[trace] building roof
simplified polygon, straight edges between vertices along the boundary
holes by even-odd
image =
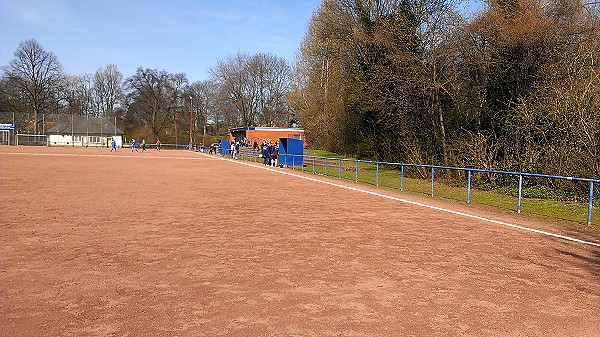
[[[270,127],[235,127],[237,128],[232,128],[231,127],[230,132],[235,132],[252,130],[261,131],[265,131],[284,132],[296,132],[303,133],[304,131],[303,129],[297,128],[292,128]]]
[[[54,126],[46,130],[46,134],[66,134],[89,135],[123,135],[124,133],[113,124],[108,118],[102,117],[97,117],[77,116],[71,115],[58,115]]]

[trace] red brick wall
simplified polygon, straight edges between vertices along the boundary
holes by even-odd
[[[267,139],[269,142],[273,141],[277,141],[281,138],[295,138],[294,136],[298,137],[299,134],[301,140],[304,140],[304,132],[288,131],[281,131],[259,130],[246,130],[246,138],[250,140],[252,146],[255,140],[260,146],[263,139]],[[229,140],[231,141],[233,138],[230,133]]]

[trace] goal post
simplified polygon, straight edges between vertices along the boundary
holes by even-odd
[[[25,134],[16,134],[16,145],[31,146],[47,146],[47,135],[43,135]]]
[[[9,130],[0,130],[0,145],[11,145],[11,133],[13,133]]]

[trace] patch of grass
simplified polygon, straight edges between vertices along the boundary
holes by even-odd
[[[548,199],[555,199],[559,200],[562,196],[550,187],[544,186],[532,186],[522,188],[522,197],[525,198]],[[497,190],[501,192],[514,197],[518,197],[518,186],[511,186],[509,187],[504,187]]]
[[[331,158],[348,158],[344,156],[340,156],[340,155],[329,151],[306,148],[304,152],[305,155],[310,156],[324,157]]]

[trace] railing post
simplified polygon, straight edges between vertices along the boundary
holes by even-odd
[[[401,165],[400,172],[400,190],[403,191],[404,179],[404,167],[405,166]]]
[[[434,168],[432,165],[431,170],[431,195],[433,198],[434,194]]]
[[[522,182],[523,176],[521,175],[519,175],[519,180],[518,197],[518,201],[517,212],[520,213],[521,211],[522,192]]]
[[[594,182],[592,181],[590,181],[589,200],[588,207],[588,211],[587,224],[591,226],[592,216],[593,196],[594,188]]]
[[[341,179],[342,177],[342,159],[339,160],[338,173],[338,178]]]
[[[316,157],[311,158],[313,159],[312,162],[312,174],[315,174],[315,163]]]
[[[295,156],[297,155],[293,155],[292,158],[292,169],[295,170]],[[286,165],[287,163],[287,158],[286,160]]]
[[[328,176],[328,158],[325,158],[325,168],[324,173],[325,171],[325,176]]]
[[[467,180],[467,198],[466,202],[469,203],[470,203],[471,185],[471,172],[472,171],[468,170]]]
[[[376,162],[376,186],[379,186],[379,162]]]
[[[355,176],[355,182],[358,182],[359,181],[358,177],[359,167],[358,160],[356,160],[355,163],[356,163]]]

